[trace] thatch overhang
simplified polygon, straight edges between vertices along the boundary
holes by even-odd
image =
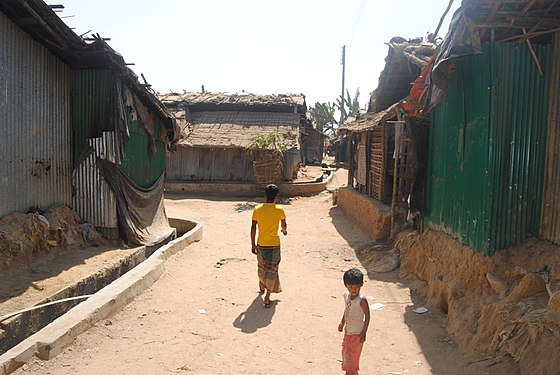
[[[349,122],[345,123],[338,128],[339,131],[344,131],[348,132],[357,133],[368,131],[381,124],[386,121],[396,118],[401,105],[400,101],[392,105],[388,108],[382,111],[375,113],[369,113],[361,114],[356,120]]]
[[[190,92],[185,92],[181,94],[175,93],[163,94],[159,94],[160,99],[169,109],[184,109],[188,108],[191,111],[239,111],[262,112],[285,112],[305,114],[307,110],[304,94],[288,94],[266,95],[260,95],[244,93],[214,93],[206,92],[202,93]]]
[[[1,0],[0,5],[0,10],[21,29],[28,34],[35,40],[73,69],[77,70],[88,69],[101,69],[113,71],[117,77],[123,79],[146,107],[159,116],[169,132],[175,133],[174,120],[171,114],[151,90],[147,84],[141,84],[135,74],[128,66],[121,55],[110,47],[103,38],[98,35],[92,35],[93,42],[89,43],[78,35],[61,20],[51,7],[41,0]],[[176,134],[168,137],[173,140]]]
[[[399,101],[407,97],[411,88],[411,84],[418,76],[431,57],[435,54],[436,46],[434,43],[424,42],[421,38],[408,40],[400,37],[394,37],[388,42],[389,50],[387,57],[385,59],[385,69],[380,73],[378,86],[370,95],[370,102],[368,108],[368,112],[376,113],[385,110],[394,103]]]
[[[260,135],[267,135],[276,131],[285,135],[290,144],[289,148],[298,148],[298,141],[300,121],[300,113],[275,113],[228,111],[212,111],[210,112],[192,112],[189,116],[189,121],[186,120],[185,112],[176,112],[177,120],[182,130],[184,137],[177,145],[187,147],[212,148],[243,148],[249,145],[254,137]]]

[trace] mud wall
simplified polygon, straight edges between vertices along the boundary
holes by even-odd
[[[427,231],[421,235],[399,235],[395,245],[401,256],[401,276],[413,275],[427,283],[426,304],[430,309],[438,309],[447,314],[446,322],[447,328],[464,349],[497,356],[509,355],[517,361],[522,374],[551,374],[558,373],[560,361],[557,351],[560,346],[559,304],[560,292],[560,252],[557,246],[532,239],[517,247],[499,251],[491,258],[476,252],[443,232]]]
[[[351,188],[339,188],[335,194],[336,204],[340,207],[346,216],[358,225],[374,240],[381,240],[386,239],[390,236],[391,226],[390,208],[382,203],[361,193]]]

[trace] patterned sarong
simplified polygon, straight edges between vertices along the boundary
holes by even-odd
[[[280,246],[257,246],[258,248],[257,258],[258,262],[258,273],[259,283],[261,286],[265,286],[268,291],[274,293],[278,293],[282,291],[278,273],[279,264],[281,260]]]
[[[359,371],[359,362],[363,345],[360,341],[360,334],[352,334],[350,335],[345,335],[343,340],[342,349],[342,370],[348,372],[355,372]]]

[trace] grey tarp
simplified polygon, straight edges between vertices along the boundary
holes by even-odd
[[[429,77],[431,94],[430,97],[429,112],[442,100],[447,88],[447,80],[452,73],[449,68],[450,60],[459,57],[469,55],[482,54],[482,48],[479,33],[475,29],[475,25],[474,21],[465,15],[461,7],[455,13],[450,24],[449,31],[439,49],[438,53],[434,62],[434,66]]]
[[[175,229],[171,228],[168,222],[164,206],[164,175],[162,174],[152,187],[145,189],[139,187],[120,170],[117,165],[97,157],[97,162],[101,175],[108,184],[115,195],[117,203],[117,211],[120,229],[125,241],[130,244],[134,244],[151,246],[175,236]]]

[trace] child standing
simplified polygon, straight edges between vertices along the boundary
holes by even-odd
[[[345,272],[343,278],[344,284],[348,291],[344,293],[345,308],[343,316],[338,328],[339,332],[345,332],[342,348],[342,370],[344,370],[346,375],[357,375],[359,370],[359,362],[363,344],[366,339],[366,334],[370,320],[370,315],[369,306],[366,298],[359,293],[363,284],[363,273],[354,267]]]

